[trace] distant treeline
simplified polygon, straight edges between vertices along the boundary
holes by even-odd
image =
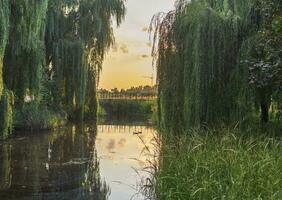
[[[137,98],[135,99],[149,98],[153,98],[157,97],[157,86],[147,86],[149,85],[145,86],[132,87],[128,89],[121,89],[119,90],[116,88],[109,90],[103,89],[99,89],[98,92],[98,97],[101,99],[112,99],[110,98],[117,99],[121,99],[125,98],[132,99]]]

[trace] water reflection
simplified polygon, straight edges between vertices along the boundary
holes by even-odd
[[[107,199],[110,193],[109,188],[104,181],[101,181],[99,165],[97,158],[97,152],[95,148],[96,127],[73,126],[62,130],[40,135],[35,135],[24,138],[13,139],[0,145],[0,199],[92,199],[100,200]]]
[[[95,126],[91,125],[72,126],[59,130],[46,133],[39,133],[34,135],[26,134],[26,136],[12,139],[5,142],[0,142],[0,199],[23,200],[35,199],[66,200],[87,199],[102,200],[107,199],[112,200],[145,199],[141,194],[136,194],[140,188],[140,183],[141,179],[149,175],[142,171],[150,157],[144,149],[144,143],[149,148],[153,147],[151,142],[154,135],[154,129],[146,126],[103,125]],[[143,132],[139,135],[134,135],[133,132]]]
[[[6,144],[0,146],[0,155],[2,155],[1,157],[0,178],[0,188],[7,189],[11,186],[11,146]]]
[[[154,159],[150,153],[154,150],[153,139],[155,135],[155,131],[152,127],[137,125],[98,125],[98,131],[96,145],[100,162],[101,176],[105,178],[111,189],[111,194],[109,199],[114,200],[127,200],[131,199],[135,200],[140,199],[146,199],[143,195],[139,193],[141,185],[141,180],[144,180],[150,175],[143,170],[148,164],[148,160]],[[143,132],[139,135],[132,134],[135,132]],[[146,150],[145,145],[151,151],[149,152]]]

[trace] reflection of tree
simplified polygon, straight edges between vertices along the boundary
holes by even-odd
[[[108,198],[110,192],[110,189],[106,182],[101,180],[100,172],[99,163],[97,156],[97,153],[95,145],[96,138],[97,132],[97,126],[93,126],[85,128],[86,127],[82,126],[80,128],[80,134],[84,134],[85,144],[84,144],[80,146],[85,147],[88,149],[83,151],[89,153],[89,160],[88,160],[86,169],[84,170],[85,172],[82,180],[81,185],[83,189],[82,196],[83,194],[83,199],[106,200]]]
[[[23,140],[14,140],[8,141],[9,144],[0,147],[0,199],[32,199],[86,199],[103,200],[108,198],[109,188],[104,181],[101,181],[99,166],[95,145],[97,127],[82,126],[77,126],[69,127],[63,130],[59,130],[49,135],[48,134],[36,136],[31,136]]]
[[[99,162],[97,159],[97,154],[96,149],[95,149],[92,154],[92,158],[90,162],[89,163],[87,171],[85,174],[85,179],[83,184],[84,186],[85,192],[85,196],[89,200],[91,196],[91,199],[104,200],[108,199],[109,193],[110,193],[110,189],[108,185],[107,185],[105,181],[101,181],[99,166]]]
[[[5,145],[0,145],[0,192],[10,187],[11,183],[11,146],[7,144],[3,144]]]

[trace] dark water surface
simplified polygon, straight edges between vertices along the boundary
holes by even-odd
[[[151,157],[144,151],[144,143],[146,143],[148,148],[153,148],[151,142],[155,133],[153,128],[145,126],[100,125],[96,126],[92,125],[71,126],[60,130],[45,133],[41,133],[14,138],[4,142],[0,142],[0,200],[17,199],[22,200],[39,199],[56,200],[64,199],[68,200],[75,199],[91,199],[100,200],[109,199],[118,200],[139,199],[144,199],[144,196],[138,192],[141,180],[146,178],[147,174],[141,170],[146,166],[146,160]],[[142,134],[138,136],[132,133],[142,131]]]

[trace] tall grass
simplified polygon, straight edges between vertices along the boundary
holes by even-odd
[[[216,199],[236,200],[253,199],[271,199],[275,200],[282,199],[282,142],[281,138],[258,133],[241,133],[237,130],[222,129],[217,131],[211,130],[193,130],[188,134],[174,138],[167,136],[163,137],[162,141],[158,171],[155,174],[155,190],[157,199],[172,200],[178,200],[199,199],[203,200]]]

